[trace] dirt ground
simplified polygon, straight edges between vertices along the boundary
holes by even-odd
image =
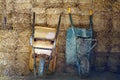
[[[41,78],[41,77],[36,78],[36,79],[33,77],[32,73],[23,80],[120,80],[120,74],[108,72],[91,72],[90,76],[87,78],[81,79],[79,76],[70,74],[57,74],[45,76]],[[30,75],[31,75],[31,76],[30,77]]]

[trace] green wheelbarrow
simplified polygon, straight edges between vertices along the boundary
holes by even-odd
[[[78,74],[81,76],[88,76],[88,75],[90,72],[90,60],[91,50],[95,47],[96,43],[96,39],[93,39],[93,35],[92,24],[92,11],[90,11],[90,27],[89,29],[83,28],[75,28],[73,23],[72,21],[72,17],[70,12],[69,15],[71,26],[67,31],[66,42],[66,63],[69,64],[76,65],[77,67]]]

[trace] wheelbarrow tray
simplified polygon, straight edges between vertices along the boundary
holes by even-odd
[[[71,27],[67,30],[66,43],[66,63],[69,64],[75,64],[77,61],[77,54],[76,51],[77,53],[76,45],[79,44],[75,41],[78,39],[75,39],[79,37],[84,38],[92,38],[92,34],[90,29],[81,28],[77,28]],[[74,28],[74,32],[73,30]],[[75,31],[75,35],[74,33]],[[90,44],[90,46],[91,46],[91,45]]]

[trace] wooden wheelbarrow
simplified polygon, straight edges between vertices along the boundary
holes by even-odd
[[[30,58],[30,70],[34,70],[34,74],[35,78],[37,76],[42,76],[47,72],[53,72],[55,71],[56,63],[56,43],[59,31],[61,19],[61,14],[60,14],[57,28],[51,28],[40,26],[35,26],[35,11],[33,14],[33,20],[32,31],[32,35],[30,39],[30,43],[32,47]]]

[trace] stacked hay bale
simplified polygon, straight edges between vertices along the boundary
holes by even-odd
[[[15,0],[13,5],[13,9],[14,9],[12,13],[11,12],[12,16],[12,20],[13,30],[16,30],[18,35],[18,37],[17,41],[18,41],[16,50],[15,50],[17,54],[16,55],[15,72],[16,70],[17,75],[24,75],[29,73],[29,65],[28,67],[29,61],[29,51],[30,53],[29,47],[30,49],[29,39],[31,35],[31,15],[30,11],[31,13],[32,4],[31,0],[21,0],[23,1],[19,0]]]
[[[49,27],[53,27],[57,28],[58,23],[60,14],[61,13],[63,9],[61,8],[47,8],[47,12],[46,10],[47,16],[47,24]]]
[[[6,13],[2,13],[7,17],[7,25],[10,26],[12,25],[13,29],[14,30],[0,30],[1,32],[0,34],[2,38],[1,37],[1,41],[0,45],[1,49],[0,50],[4,50],[5,51],[0,51],[2,56],[2,54],[4,54],[1,59],[2,62],[0,63],[2,64],[1,67],[4,67],[0,69],[2,73],[1,74],[9,76],[18,75],[23,75],[28,74],[29,70],[28,64],[29,58],[29,39],[31,32],[31,24],[30,26],[31,21],[30,16],[31,18],[29,8],[32,8],[30,7],[31,3],[30,0],[20,1],[22,0],[11,0],[7,1],[5,0],[4,3],[5,7],[4,5],[4,12]],[[17,38],[16,36],[17,34]],[[23,4],[24,3],[26,4]],[[26,5],[27,4],[29,5]]]
[[[95,51],[94,56],[95,54],[95,58],[94,62],[95,61],[94,65],[96,70],[99,71],[105,71],[107,69],[107,65],[108,59],[109,54],[108,54],[110,50],[110,45],[111,41],[109,35],[110,35],[111,27],[110,21],[111,23],[110,14],[111,16],[110,10],[110,6],[109,8],[110,4],[110,1],[108,0],[94,0],[93,3],[93,9],[94,13],[93,18],[93,30],[94,30],[96,34],[95,33],[95,37],[97,40],[97,46],[95,47]]]
[[[119,66],[120,62],[120,59],[119,61],[120,57],[120,40],[119,42],[120,38],[120,28],[119,30],[120,26],[120,22],[119,24],[120,18],[119,13],[120,15],[120,9],[117,7],[120,7],[120,1],[118,0],[116,0],[112,2],[112,10],[111,15],[112,13],[111,19],[112,17],[112,23],[111,21],[112,25],[112,28],[110,37],[111,39],[111,45],[110,56],[108,60],[108,67],[109,71],[115,72],[119,72],[120,70],[120,64]]]
[[[64,6],[63,5],[63,0],[47,0],[46,7],[49,8],[55,8],[56,6],[56,8]]]
[[[0,26],[2,22],[3,24],[3,19],[4,13],[6,16],[8,25],[12,25],[13,27],[13,31],[9,32],[5,31],[2,31],[0,35],[8,35],[10,36],[14,34],[17,34],[17,39],[15,35],[15,40],[16,38],[17,44],[12,42],[14,42],[14,40],[10,38],[11,40],[12,45],[13,47],[8,48],[11,44],[5,45],[4,46],[6,40],[10,40],[9,39],[4,37],[0,38],[1,40],[0,45],[1,49],[0,50],[4,50],[5,51],[0,51],[1,57],[1,70],[3,70],[3,72],[7,72],[10,73],[8,71],[12,72],[11,75],[14,73],[19,75],[23,75],[29,72],[28,68],[29,50],[29,38],[31,34],[31,23],[33,19],[31,17],[32,13],[30,12],[36,12],[36,20],[35,18],[36,25],[52,27],[57,27],[59,16],[62,11],[63,13],[61,21],[61,25],[57,44],[58,50],[57,71],[59,72],[63,72],[63,69],[65,65],[65,50],[66,30],[70,27],[70,23],[68,13],[68,7],[70,7],[73,20],[73,22],[76,27],[89,28],[89,9],[91,9],[91,1],[89,0],[0,0]],[[94,62],[95,60],[95,64],[96,70],[102,71],[101,70],[106,70],[107,60],[108,62],[108,66],[110,70],[114,72],[115,71],[119,69],[118,67],[118,63],[119,57],[113,55],[117,55],[113,53],[120,53],[120,42],[119,44],[120,31],[119,27],[120,25],[119,20],[120,22],[120,16],[119,18],[120,11],[119,7],[120,1],[118,0],[93,0],[93,2],[92,6],[94,15],[93,16],[93,29],[96,34],[95,37],[98,41],[98,43],[95,49],[95,54],[96,56]],[[13,63],[9,63],[9,70],[3,68],[5,67],[8,62],[7,62],[5,57],[3,56],[8,56]],[[6,32],[6,34],[2,34],[2,32]],[[109,57],[107,53],[110,53],[110,57]],[[8,46],[6,50],[3,46],[7,47]],[[11,57],[14,56],[12,60]],[[115,67],[112,66],[116,65],[115,66]]]
[[[7,75],[12,76],[10,75],[15,75],[15,69],[14,71],[15,67],[15,60],[16,52],[15,51],[17,47],[17,40],[18,36],[16,32],[16,31],[2,30],[0,30],[0,73],[3,77],[3,75]]]
[[[80,21],[80,26],[83,26],[83,28],[89,28],[89,11],[91,8],[91,1],[89,0],[78,0],[79,2],[78,1],[79,5],[78,4],[79,11],[78,9],[80,16],[80,20],[79,23]]]
[[[48,1],[44,0],[35,0],[33,1],[32,2],[32,12],[35,12],[36,14],[35,24],[37,25],[46,26],[47,21],[46,20],[46,2]],[[32,17],[31,20],[33,20]]]

